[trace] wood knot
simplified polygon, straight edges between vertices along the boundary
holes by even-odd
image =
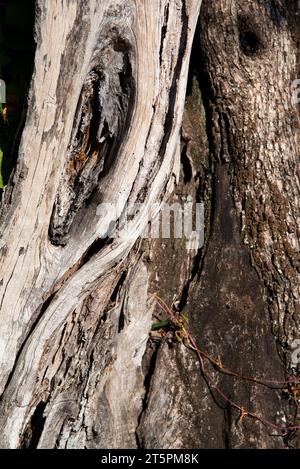
[[[238,21],[239,39],[240,47],[243,53],[248,56],[256,56],[261,50],[265,48],[265,46],[258,28],[252,21],[249,17],[245,16],[239,16]]]

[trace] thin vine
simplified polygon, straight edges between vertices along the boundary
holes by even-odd
[[[175,336],[177,340],[191,350],[196,353],[199,363],[202,375],[212,391],[215,391],[215,393],[231,406],[239,411],[238,421],[242,422],[245,417],[249,417],[261,422],[264,425],[277,431],[283,432],[283,437],[292,431],[300,430],[300,425],[290,424],[283,426],[270,421],[264,417],[256,413],[251,411],[242,405],[229,398],[214,381],[205,366],[205,360],[211,363],[218,371],[222,373],[244,381],[250,382],[273,389],[282,389],[290,386],[297,408],[299,407],[298,398],[298,388],[291,385],[296,385],[300,382],[300,378],[295,377],[285,380],[275,380],[263,378],[257,378],[249,376],[245,376],[231,370],[223,365],[220,357],[214,358],[208,353],[200,348],[195,339],[189,330],[189,325],[188,318],[183,315],[175,315],[171,308],[156,294],[153,295],[160,308],[166,313],[169,322],[175,330]],[[155,324],[153,330],[159,330],[163,333],[163,329],[167,326],[166,320]],[[159,327],[163,322],[165,324],[159,329]]]

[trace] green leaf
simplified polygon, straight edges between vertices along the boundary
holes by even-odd
[[[171,322],[167,319],[168,320],[163,320],[159,322],[155,323],[152,324],[151,330],[157,330],[165,327],[169,325],[170,323]]]

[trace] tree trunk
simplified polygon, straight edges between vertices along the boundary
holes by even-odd
[[[1,448],[278,448],[299,446],[298,430],[286,427],[299,421],[297,386],[278,385],[297,374],[297,367],[291,367],[290,353],[294,339],[299,338],[299,115],[292,101],[292,82],[298,77],[300,33],[297,24],[297,6],[283,1],[216,0],[178,0],[45,2],[37,0],[35,35],[37,48],[27,116],[15,172],[5,191],[1,209],[0,412]],[[205,205],[205,243],[200,250],[186,250],[186,239],[154,239],[141,237],[148,223],[147,210],[156,203],[186,201],[188,197]],[[191,337],[218,365],[196,354],[182,329],[150,333],[152,323],[164,319],[157,293],[187,327],[187,316]],[[120,227],[125,207],[140,204],[127,225],[129,236],[111,238],[108,215],[96,209],[100,207],[117,207]],[[274,380],[274,384],[266,386],[240,377]],[[227,374],[223,368],[233,370],[239,377]]]

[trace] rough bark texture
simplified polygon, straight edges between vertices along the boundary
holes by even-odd
[[[299,336],[299,143],[298,114],[291,102],[291,83],[298,75],[299,37],[295,2],[230,0],[184,0],[43,2],[38,0],[36,26],[37,51],[27,119],[15,174],[5,193],[1,210],[0,411],[0,446],[7,448],[279,448],[300,445],[296,432],[283,436],[249,416],[244,418],[209,386],[201,373],[196,355],[169,335],[159,341],[149,337],[152,321],[163,313],[151,297],[155,293],[189,317],[191,331],[200,347],[241,375],[283,380],[294,370],[289,369],[291,341]],[[152,240],[139,238],[147,222],[143,209],[133,216],[130,226],[132,237],[109,239],[106,218],[95,214],[98,203],[119,203],[120,213],[127,203],[143,202],[146,209],[154,202],[186,200],[187,195],[205,203],[205,243],[201,251],[186,251],[186,239]],[[297,403],[288,392],[252,384],[226,375],[205,363],[213,380],[234,403],[280,425],[297,420]]]

